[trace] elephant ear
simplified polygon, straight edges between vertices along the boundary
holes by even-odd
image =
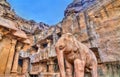
[[[77,41],[77,40],[73,35],[73,43],[74,47],[73,51],[77,51],[79,48],[79,41]]]
[[[68,34],[67,38],[68,37],[67,39],[69,39],[69,44],[68,42],[69,46],[68,44],[69,48],[70,49],[74,51],[77,51],[79,48],[79,42],[77,40],[74,36],[75,35],[73,35],[69,33]]]

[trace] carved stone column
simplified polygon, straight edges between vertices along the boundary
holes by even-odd
[[[5,74],[10,74],[10,73],[12,66],[13,59],[15,52],[15,48],[17,40],[13,39],[12,40],[12,44],[9,55],[7,64]]]
[[[49,72],[54,73],[54,61],[52,60],[50,60],[49,65]]]
[[[20,52],[16,51],[14,60],[13,67],[11,72],[13,73],[11,74],[16,74],[17,72],[18,65],[19,53]]]
[[[53,35],[53,45],[55,45],[58,38],[57,34],[54,32]]]
[[[0,75],[5,74],[7,62],[8,62],[8,59],[11,48],[12,44],[11,46],[11,39],[9,38],[4,37],[6,38],[2,39],[2,41],[0,41]]]
[[[48,43],[47,48],[47,52],[48,50],[47,55],[48,53],[47,57],[49,58],[51,53],[51,40],[47,40]]]
[[[16,51],[13,64],[12,71],[11,70],[12,74],[15,74],[16,76],[17,72],[18,65],[19,55],[19,51],[21,50],[22,44],[20,43],[18,43],[16,49]]]
[[[28,68],[29,58],[24,58],[26,59],[23,59],[22,72],[22,74],[26,74],[28,70]]]

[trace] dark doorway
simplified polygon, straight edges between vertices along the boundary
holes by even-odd
[[[38,75],[30,75],[30,77],[38,77]]]
[[[89,48],[92,50],[96,57],[99,64],[101,61],[99,51],[97,47],[91,47],[93,48]]]

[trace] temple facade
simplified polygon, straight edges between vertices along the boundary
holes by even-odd
[[[70,33],[74,35],[77,39],[77,40],[81,42],[91,49],[93,51],[97,58],[98,64],[98,77],[120,77],[120,24],[120,0],[75,0],[70,4],[69,4],[64,13],[64,17],[62,21],[57,24],[53,26],[50,26],[42,22],[38,23],[32,20],[29,21],[22,18],[15,14],[14,10],[12,10],[10,4],[5,1],[7,0],[1,0],[0,3],[0,56],[0,77],[60,77],[59,70],[58,62],[56,53],[55,49],[55,45],[57,41],[61,36],[62,34],[66,33]],[[85,77],[91,77],[90,73],[89,71],[85,71]]]

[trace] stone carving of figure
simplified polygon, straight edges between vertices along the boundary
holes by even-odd
[[[57,55],[58,62],[60,70],[61,77],[73,77],[73,71],[74,73],[74,77],[84,77],[84,74],[85,68],[88,68],[91,72],[92,77],[97,77],[97,60],[93,52],[87,47],[83,44],[77,40],[76,39],[72,34],[68,33],[64,34],[62,36],[57,42],[55,46]],[[64,68],[65,64],[64,66],[64,60],[65,58],[65,62],[66,66],[65,68]],[[65,69],[66,67],[66,70],[65,72]],[[73,67],[74,65],[74,69]]]

